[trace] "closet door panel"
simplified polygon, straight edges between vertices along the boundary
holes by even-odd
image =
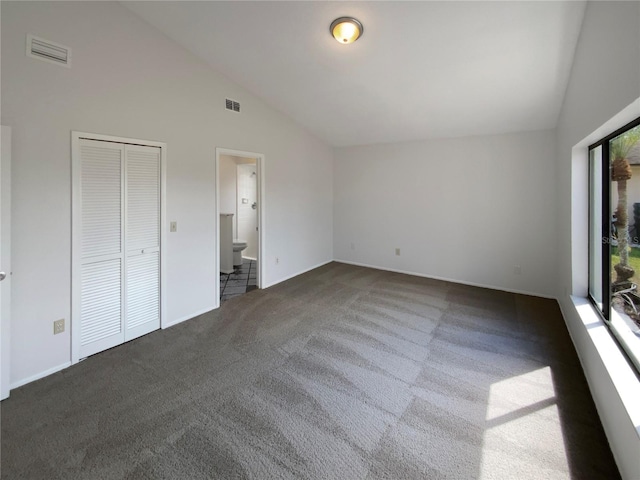
[[[87,259],[98,256],[120,254],[122,249],[121,213],[122,207],[122,163],[123,149],[122,145],[83,140],[81,146],[81,197],[82,219],[82,258]]]
[[[112,346],[122,341],[121,288],[122,269],[120,258],[82,265],[82,283],[81,306],[82,321],[81,342],[82,348],[86,350],[85,354],[94,349],[96,342],[101,343],[106,340],[109,345],[109,339],[115,342]]]
[[[160,210],[160,148],[127,145],[125,149],[126,165],[126,268],[125,272],[126,300],[125,339],[130,340],[160,327]]]
[[[160,243],[160,153],[159,148],[136,146],[127,146],[126,153],[127,173],[126,177],[127,187],[127,220],[126,235],[127,251],[132,253],[140,250],[159,247]]]
[[[151,252],[151,253],[132,256],[128,258],[127,281],[127,340],[144,334],[159,328],[160,308],[159,252]]]
[[[80,286],[80,355],[84,357],[124,342],[124,334],[122,309],[123,287],[122,277],[123,269],[123,183],[124,149],[123,145],[82,139],[80,146],[81,159],[80,166],[81,249]]]

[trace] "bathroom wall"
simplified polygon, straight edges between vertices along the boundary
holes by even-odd
[[[256,164],[241,164],[237,166],[237,210],[236,219],[237,233],[236,238],[247,241],[247,247],[242,253],[243,258],[257,259],[258,245],[257,224],[258,216],[257,203],[258,199],[257,194],[257,169]],[[251,207],[255,202],[256,208]]]
[[[219,177],[220,199],[220,213],[234,213],[233,224],[233,236],[237,239],[236,220],[236,208],[237,190],[236,183],[237,165],[234,157],[226,155],[221,155],[219,163]]]
[[[251,204],[257,200],[257,175],[250,176],[252,172],[256,172],[256,159],[240,157],[229,155],[220,155],[219,167],[220,207],[220,213],[233,213],[233,237],[248,241],[248,246],[243,253],[243,257],[257,258],[257,233],[255,229],[257,225],[257,210],[251,209]],[[243,207],[240,199],[250,197],[250,201]],[[239,174],[246,168],[246,175]],[[239,229],[239,224],[244,224],[244,227]],[[253,224],[251,230],[249,224]]]

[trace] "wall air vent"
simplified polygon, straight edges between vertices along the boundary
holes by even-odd
[[[230,99],[226,99],[226,104],[225,102],[226,108],[227,110],[232,111],[239,113],[240,111],[240,103],[236,101]]]
[[[30,57],[68,67],[71,65],[71,49],[62,45],[28,34],[27,38],[26,55]]]

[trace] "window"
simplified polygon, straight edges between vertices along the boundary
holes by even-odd
[[[589,297],[632,363],[640,372],[640,117],[624,127],[602,139],[589,147]]]

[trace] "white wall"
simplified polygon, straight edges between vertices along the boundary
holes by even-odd
[[[117,3],[96,2],[1,2],[2,124],[13,127],[13,256],[12,385],[20,384],[64,365],[70,360],[69,325],[64,333],[53,336],[52,321],[70,316],[70,177],[70,134],[76,130],[161,141],[168,143],[167,196],[167,221],[178,221],[178,233],[167,233],[167,320],[177,322],[216,306],[215,282],[215,147],[264,153],[266,249],[265,287],[332,259],[332,150],[287,118],[214,71]],[[25,39],[28,32],[72,48],[73,66],[69,69],[25,57]],[[226,96],[242,101],[241,115],[223,110]]]
[[[336,259],[507,290],[526,292],[547,296],[555,295],[555,212],[556,198],[554,161],[555,137],[552,131],[473,137],[336,149],[334,167],[334,252]],[[514,265],[520,265],[521,274],[515,274]],[[401,248],[401,256],[395,256],[395,248]]]
[[[638,390],[638,381],[602,325],[593,322],[587,329],[569,297],[569,293],[584,297],[587,291],[587,181],[587,146],[640,115],[640,102],[631,105],[640,95],[640,2],[590,2],[587,7],[570,78],[557,130],[557,171],[558,207],[557,211],[559,300],[612,449],[623,478],[640,479],[640,438],[638,432],[640,424],[630,417],[629,403],[637,404],[637,398],[628,399],[620,392],[633,386]]]

